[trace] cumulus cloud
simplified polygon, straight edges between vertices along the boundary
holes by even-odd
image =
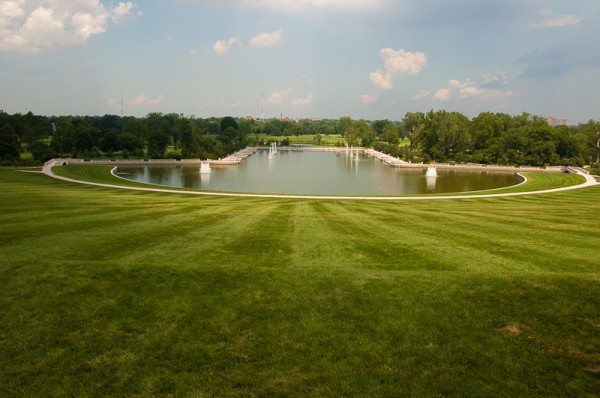
[[[477,87],[469,78],[465,82],[461,82],[458,80],[452,79],[449,80],[448,87],[440,89],[434,94],[433,99],[437,101],[448,101],[454,98],[460,99],[473,98],[477,98],[483,100],[489,100],[509,98],[518,95],[511,90],[501,90],[482,87]]]
[[[291,93],[292,89],[288,87],[288,89],[277,91],[271,92],[268,96],[266,100],[265,99],[266,104],[273,105],[281,104],[287,96]]]
[[[161,94],[154,98],[150,98],[145,95],[145,93],[140,93],[139,95],[132,100],[128,102],[128,105],[135,106],[156,106],[164,102],[165,101],[165,97]]]
[[[420,89],[418,92],[415,96],[412,97],[412,100],[415,101],[419,100],[424,99],[430,96],[433,93],[429,90]]]
[[[554,18],[549,18],[544,20],[540,22],[534,23],[529,26],[532,28],[557,28],[576,24],[580,23],[582,18],[578,16],[565,14]]]
[[[24,6],[24,0],[14,0],[10,1],[8,0],[0,3],[0,20],[1,26],[12,18],[16,18],[21,16],[25,13],[22,7]]]
[[[411,53],[401,49],[396,51],[390,48],[384,48],[380,50],[380,55],[384,62],[384,68],[371,73],[370,78],[374,85],[386,90],[392,89],[396,78],[408,75],[418,75],[427,65],[427,58],[425,54],[420,52]]]
[[[56,47],[62,47],[82,45],[93,35],[104,33],[107,29],[110,21],[116,22],[130,15],[134,6],[132,2],[121,2],[115,7],[107,7],[98,0],[33,0],[25,2],[24,0],[5,0],[0,2],[0,50],[14,50],[30,52],[35,52]]]
[[[366,104],[372,103],[378,101],[379,99],[379,95],[375,94],[364,94],[360,96],[361,101]]]
[[[384,4],[384,0],[219,0],[176,0],[180,3],[206,5],[210,6],[217,5],[221,5],[228,6],[232,8],[258,8],[267,9],[283,13],[305,13],[313,11],[321,12],[330,10],[338,12],[341,11],[361,11],[374,9],[378,9]]]
[[[136,6],[131,2],[120,2],[118,6],[114,8],[112,18],[113,22],[118,22],[130,17],[133,16],[133,10]],[[141,15],[141,12],[138,12],[137,15]]]
[[[433,99],[437,101],[446,101],[450,100],[451,96],[451,90],[448,88],[442,88],[444,89],[440,89],[434,94]]]
[[[227,55],[232,46],[238,43],[239,43],[239,38],[236,37],[232,37],[227,40],[223,41],[221,40],[217,40],[213,46],[213,50],[216,54],[221,55]]]
[[[255,48],[260,48],[271,47],[277,45],[283,38],[283,29],[280,29],[269,33],[265,32],[266,33],[260,33],[251,38],[249,42],[250,45]]]
[[[315,96],[311,93],[310,93],[306,95],[308,96],[292,99],[292,104],[296,106],[305,106],[309,105],[313,103]]]

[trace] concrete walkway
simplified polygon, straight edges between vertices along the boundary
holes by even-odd
[[[62,165],[65,160],[59,159],[54,159],[47,162],[43,168],[43,173],[53,178],[64,181],[81,184],[107,188],[164,193],[210,196],[233,197],[260,198],[295,199],[341,200],[364,200],[387,201],[416,200],[433,200],[466,199],[492,198],[516,196],[534,195],[567,191],[571,190],[584,188],[600,184],[594,177],[586,173],[579,171],[577,173],[585,178],[585,183],[577,185],[538,191],[524,192],[487,194],[477,195],[417,196],[339,196],[301,195],[275,194],[230,193],[207,191],[186,191],[171,189],[137,187],[133,187],[109,184],[91,182],[73,179],[56,175],[51,171],[54,166]],[[111,171],[114,177],[121,178],[114,175],[115,167]],[[527,178],[521,175],[525,180]]]

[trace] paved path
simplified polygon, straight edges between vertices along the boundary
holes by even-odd
[[[412,200],[433,200],[466,199],[493,198],[503,197],[533,195],[558,192],[584,188],[600,184],[594,177],[585,173],[577,172],[587,180],[584,183],[577,185],[538,191],[473,195],[422,196],[329,196],[307,195],[267,194],[236,193],[232,193],[201,191],[186,191],[171,189],[135,187],[117,185],[91,182],[73,179],[57,175],[52,172],[52,167],[62,164],[62,160],[57,160],[53,159],[45,164],[43,168],[43,173],[51,177],[61,180],[69,182],[100,187],[138,191],[195,195],[233,197],[264,198],[293,199],[345,200],[366,200],[389,201]],[[111,172],[112,175],[116,167]]]

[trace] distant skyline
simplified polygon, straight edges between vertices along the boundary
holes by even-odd
[[[482,112],[528,113],[568,120],[574,124],[600,118],[600,6],[597,0],[452,0],[155,0],[143,1],[55,0],[0,0],[0,109],[8,113],[29,112],[45,115],[88,115],[121,114],[121,92],[125,115],[144,116],[150,112],[179,113],[201,117],[219,116],[260,117],[262,91],[265,117],[315,118],[400,119],[408,112],[444,109],[472,117]]]

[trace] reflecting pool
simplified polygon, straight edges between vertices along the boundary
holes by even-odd
[[[438,169],[437,177],[425,177],[425,169],[396,168],[364,154],[350,156],[344,152],[338,153],[331,151],[281,151],[269,160],[268,151],[260,150],[237,166],[212,166],[211,174],[200,174],[198,166],[119,166],[116,172],[118,176],[135,181],[168,186],[225,192],[242,192],[280,194],[332,195],[346,195],[367,196],[462,192],[493,189],[518,184],[522,179],[513,172],[503,172],[483,170],[470,170]]]

